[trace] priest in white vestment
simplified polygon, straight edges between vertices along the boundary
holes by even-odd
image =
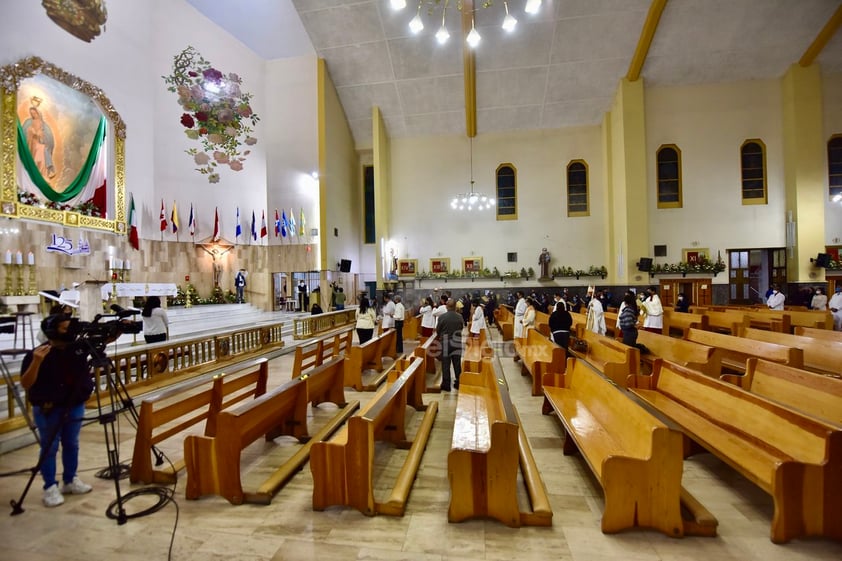
[[[602,291],[597,291],[590,300],[588,307],[586,327],[589,331],[602,335],[606,335],[606,326],[603,307],[600,298],[602,295]]]
[[[647,290],[647,295],[643,302],[645,310],[645,316],[643,325],[645,330],[655,333],[663,333],[663,315],[664,311],[660,299],[654,286],[650,286]]]

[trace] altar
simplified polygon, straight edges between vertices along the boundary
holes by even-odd
[[[177,285],[174,283],[107,283],[101,286],[102,301],[111,299],[113,290],[116,286],[116,298],[131,298],[147,296],[174,297],[177,295]]]

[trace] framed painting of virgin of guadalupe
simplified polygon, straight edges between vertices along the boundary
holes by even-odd
[[[0,215],[126,233],[124,183],[125,149],[125,125],[100,89],[36,57],[32,57],[0,69],[1,121],[0,137],[3,146],[11,146],[15,148],[5,152],[0,164]]]

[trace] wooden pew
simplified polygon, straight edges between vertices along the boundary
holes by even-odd
[[[716,348],[698,343],[655,333],[639,330],[637,341],[649,348],[650,354],[641,354],[641,360],[651,368],[655,359],[660,358],[701,372],[717,379],[721,373],[721,354]]]
[[[260,359],[239,370],[214,376],[210,386],[204,380],[177,388],[171,388],[153,397],[145,398],[140,404],[136,434],[130,472],[130,482],[171,484],[176,481],[178,472],[185,468],[185,459],[170,460],[169,464],[161,469],[154,469],[152,463],[153,448],[158,444],[205,420],[205,436],[214,436],[216,429],[216,418],[220,411],[250,397],[257,397],[265,393],[268,376],[268,359]]]
[[[414,341],[420,339],[421,327],[421,315],[411,316],[406,314],[403,329],[403,334],[404,340],[410,340]]]
[[[621,387],[626,388],[626,378],[631,374],[638,374],[640,366],[640,351],[635,347],[630,347],[608,337],[584,330],[581,338],[587,343],[587,350],[583,353],[570,348],[570,353],[576,357],[585,360]]]
[[[336,358],[314,369],[302,379],[292,380],[248,403],[218,415],[216,435],[212,436],[187,435],[184,442],[185,460],[187,471],[186,498],[195,499],[207,494],[216,494],[224,497],[232,504],[251,502],[267,504],[278,490],[307,460],[313,443],[328,437],[360,406],[358,400],[345,406],[311,439],[308,434],[307,417],[307,404],[311,399],[309,388],[314,387],[314,394],[323,393],[323,386],[334,386],[339,377],[344,377],[343,358]],[[253,493],[244,492],[241,481],[241,451],[262,436],[268,441],[282,435],[290,435],[304,443],[291,458],[282,465]]]
[[[511,401],[498,359],[483,360],[480,372],[462,372],[450,451],[448,455],[448,475],[451,493],[448,515],[448,522],[458,522],[477,517],[493,518],[511,527],[526,525],[548,526],[552,524],[552,511],[545,489],[525,435],[522,430],[516,410]],[[519,465],[527,488],[532,511],[520,512],[517,499],[518,469]],[[518,455],[511,453],[517,447]]]
[[[750,310],[743,310],[742,312],[745,318],[743,328],[751,328],[781,333],[791,333],[791,317],[790,313],[769,310],[765,311],[760,310],[756,311]],[[736,336],[740,333],[734,333]]]
[[[763,341],[803,350],[803,368],[822,374],[842,375],[842,342],[835,342],[824,340],[814,339],[810,337],[760,330],[752,328],[744,328],[740,336],[749,339]]]
[[[544,377],[548,375],[551,379],[563,373],[566,366],[566,350],[557,345],[546,336],[535,329],[530,328],[526,330],[526,337],[515,340],[515,351],[520,359],[522,375],[532,375],[532,396],[541,396]]]
[[[395,357],[395,339],[396,333],[394,329],[389,329],[381,334],[371,339],[362,345],[350,347],[345,356],[345,385],[360,391],[367,389],[362,383],[362,374],[365,369],[372,368],[378,372],[383,372],[383,356]]]
[[[708,315],[701,314],[685,313],[668,310],[665,309],[662,334],[670,336],[678,335],[683,338],[687,330],[691,328],[706,330],[710,330]]]
[[[495,321],[502,335],[503,341],[513,340],[514,336],[514,315],[511,309],[508,306],[502,305],[494,309],[494,315]]]
[[[441,356],[441,345],[435,334],[430,336],[414,349],[413,355],[422,359],[425,374],[433,374],[435,379],[437,372],[437,367],[436,360]],[[427,385],[426,392],[431,393],[441,393],[440,382],[437,384],[434,378],[433,383]]]
[[[617,326],[618,316],[618,312],[613,312],[606,311],[604,314],[606,325],[606,335],[612,338],[617,339],[621,339],[622,335],[621,331]]]
[[[652,376],[635,377],[633,391],[658,411],[677,423],[688,437],[724,461],[772,496],[775,505],[770,534],[773,543],[784,543],[792,539],[811,536],[822,536],[842,540],[842,428],[804,415],[759,395],[750,393],[730,384],[665,361],[658,361]]]
[[[794,335],[810,337],[812,338],[842,343],[842,332],[816,328],[810,328],[798,326],[794,328]]]
[[[807,310],[792,310],[778,311],[761,308],[753,313],[762,316],[768,316],[779,318],[787,324],[781,331],[785,333],[792,333],[792,329],[796,327],[804,327],[829,330],[833,330],[833,319],[831,311]]]
[[[292,379],[300,377],[305,370],[318,366],[329,360],[347,352],[347,349],[351,347],[354,330],[353,328],[348,328],[329,336],[323,337],[317,340],[304,345],[300,345],[296,347],[292,372]]]
[[[328,441],[314,443],[309,465],[313,478],[313,509],[320,511],[332,505],[344,505],[352,507],[367,515],[373,515],[378,513],[402,516],[405,510],[406,501],[420,463],[437,411],[438,402],[432,402],[426,410],[423,420],[413,442],[406,439],[405,420],[408,389],[414,385],[415,378],[424,377],[422,360],[415,359],[407,369],[391,382],[384,385],[364,409],[350,419],[347,425]],[[373,482],[375,447],[376,440],[390,442],[401,448],[409,448],[409,454],[387,501],[381,504],[375,500]]]
[[[759,357],[776,362],[799,368],[803,367],[803,350],[776,344],[708,331],[699,330],[690,328],[686,334],[684,339],[719,349],[722,368],[740,374],[744,373],[746,360],[751,357]]]
[[[461,362],[462,366],[462,370],[477,371],[482,360],[487,357],[493,356],[493,350],[488,342],[487,329],[482,329],[479,334],[479,337],[471,337],[467,335],[464,341],[462,358]]]
[[[549,327],[549,314],[542,312],[536,310],[535,317],[534,327],[538,332],[546,337],[549,337],[551,333]]]
[[[605,499],[605,508],[602,519],[602,532],[611,533],[635,527],[652,528],[674,538],[688,534],[716,536],[717,521],[682,489],[683,442],[681,433],[658,419],[630,394],[617,386],[583,361],[570,357],[560,387],[544,387],[544,415],[555,411],[566,433],[562,450],[567,455],[578,450],[603,488]],[[695,520],[685,522],[682,518],[682,501]]]
[[[722,380],[736,384],[745,390],[765,397],[814,417],[842,425],[842,379],[830,377],[772,362],[751,357],[747,362],[746,374],[742,376],[736,375],[722,375]]]
[[[733,311],[705,311],[704,315],[708,317],[708,331],[724,333],[731,335],[737,335],[746,322],[746,319],[741,312]],[[687,331],[685,329],[685,339]]]
[[[587,315],[581,313],[570,311],[570,314],[572,318],[572,323],[570,331],[571,338],[581,339],[583,334],[586,330],[587,322]]]

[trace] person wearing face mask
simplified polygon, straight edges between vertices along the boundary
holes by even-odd
[[[777,284],[773,284],[771,287],[772,292],[769,296],[767,300],[767,305],[769,309],[774,310],[784,310],[785,295],[779,291],[779,288]]]
[[[680,293],[677,297],[677,300],[675,309],[677,312],[688,313],[691,303],[684,293]]]
[[[833,315],[834,326],[834,330],[838,331],[842,331],[842,283],[838,283],[835,288],[835,293],[830,299],[828,306]]]
[[[62,313],[47,316],[41,323],[41,328],[49,341],[26,354],[21,365],[21,386],[27,390],[27,396],[32,405],[33,416],[39,433],[41,450],[39,463],[44,485],[43,503],[48,507],[63,505],[64,495],[89,493],[92,487],[81,481],[77,475],[79,446],[79,439],[86,401],[93,391],[93,381],[87,359],[87,350],[76,341],[73,319]],[[56,458],[60,443],[62,448],[63,484],[60,490],[56,476]]]
[[[810,309],[823,311],[827,311],[827,306],[828,300],[827,296],[821,287],[817,287],[811,301],[810,305]]]

